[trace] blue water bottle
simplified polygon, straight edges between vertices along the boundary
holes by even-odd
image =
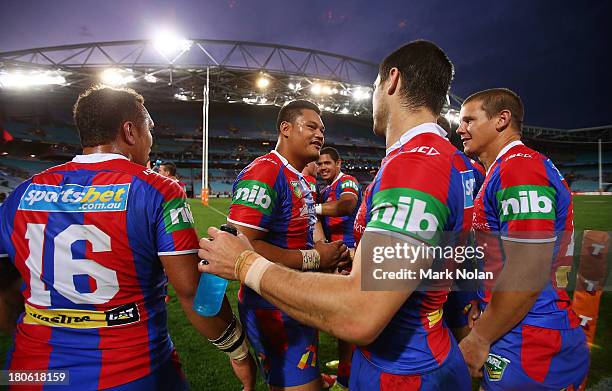
[[[199,314],[206,317],[211,317],[217,315],[220,311],[228,282],[226,279],[207,273],[202,273],[193,303],[193,309]],[[237,236],[237,230],[232,226],[224,224],[219,229]]]

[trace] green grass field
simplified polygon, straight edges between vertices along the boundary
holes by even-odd
[[[177,300],[173,298],[168,304],[169,318],[169,330],[182,362],[185,373],[193,390],[221,390],[240,389],[239,383],[234,379],[226,357],[207,342],[192,328],[182,312]],[[589,384],[596,384],[603,378],[612,377],[612,349],[608,348],[612,343],[612,293],[607,292],[603,297],[600,309],[600,316],[597,327],[596,346],[593,347]],[[590,229],[612,231],[612,196],[576,196],[574,200],[575,210],[575,223],[576,231]],[[192,200],[192,209],[199,235],[204,236],[209,226],[218,226],[224,223],[229,203],[228,199],[211,199],[209,208],[202,206],[198,200]],[[336,358],[335,339],[321,332],[319,362],[323,363]],[[3,364],[5,355],[11,340],[5,336],[0,336],[0,364]],[[230,283],[228,287],[228,296],[235,312],[238,283]],[[258,382],[258,389],[265,389],[261,378]]]

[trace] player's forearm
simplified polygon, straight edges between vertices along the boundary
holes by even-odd
[[[352,282],[349,276],[336,275],[320,273],[301,273],[275,265],[268,268],[261,281],[261,295],[299,322],[326,332],[344,340],[358,344],[362,343],[363,327],[363,311],[355,311],[356,305],[351,288]]]
[[[179,302],[189,321],[200,334],[211,340],[217,339],[229,325],[232,319],[232,311],[226,296],[225,297],[219,314],[213,317],[204,317],[196,313],[193,309],[193,297],[186,297],[178,296]]]
[[[475,332],[488,342],[492,343],[515,327],[527,314],[535,302],[540,292],[522,292],[500,291],[494,293],[489,304],[474,327]]]
[[[298,250],[292,250],[284,249],[269,243],[263,240],[256,239],[251,241],[251,244],[256,252],[273,262],[281,264],[292,269],[301,270],[303,263],[303,258],[302,253]]]
[[[321,204],[322,211],[321,215],[332,217],[336,217],[347,216],[352,214],[356,205],[357,198],[353,199],[342,199],[328,202]]]

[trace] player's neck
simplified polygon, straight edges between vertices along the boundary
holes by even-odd
[[[436,123],[436,117],[428,110],[423,108],[415,110],[408,110],[404,108],[394,110],[390,110],[389,116],[389,120],[387,124],[386,135],[386,148],[390,147],[396,143],[404,133],[413,128],[424,123]]]
[[[98,153],[112,153],[121,155],[125,156],[129,158],[129,154],[124,153],[117,145],[113,144],[104,144],[106,145],[101,145],[90,147],[83,147],[83,155]]]
[[[291,166],[301,173],[308,162],[304,162],[304,161],[293,154],[290,150],[286,144],[278,143],[275,149],[278,153],[286,159]]]
[[[487,172],[495,161],[500,152],[505,147],[509,144],[515,141],[520,141],[520,137],[517,133],[513,133],[508,135],[501,134],[485,149],[478,155],[479,159],[483,164]]]

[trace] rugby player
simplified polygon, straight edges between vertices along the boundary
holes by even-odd
[[[189,320],[198,331],[230,356],[234,371],[246,389],[255,389],[255,368],[240,324],[233,315],[226,298],[219,316],[208,318],[200,317],[191,309],[199,278],[197,250],[198,242],[191,213],[184,192],[176,182],[145,168],[151,148],[153,122],[144,105],[144,99],[133,90],[94,86],[80,95],[74,107],[74,118],[84,152],[70,162],[45,170],[18,186],[1,207],[0,224],[0,264],[14,266],[20,273],[24,286],[25,313],[20,316],[7,366],[11,370],[66,370],[69,383],[64,389],[177,390],[188,388],[167,329],[167,313],[164,301],[166,280],[170,281]],[[43,386],[31,386],[38,391]]]
[[[487,170],[485,182],[475,201],[473,226],[476,233],[477,245],[485,247],[485,269],[495,270],[497,274],[495,283],[485,284],[479,293],[483,312],[466,338],[462,340],[460,347],[472,375],[480,377],[484,366],[483,388],[487,390],[529,389],[533,390],[578,389],[588,371],[589,355],[585,337],[578,318],[571,308],[570,299],[564,289],[572,262],[573,243],[573,210],[570,189],[550,159],[521,143],[521,131],[524,109],[518,94],[502,87],[478,92],[466,99],[460,111],[461,124],[457,131],[463,142],[466,154],[476,154]]]
[[[435,290],[419,290],[420,278],[399,280],[402,290],[362,290],[362,283],[370,283],[371,274],[362,278],[362,270],[372,269],[372,254],[365,250],[382,237],[381,243],[393,243],[393,238],[400,238],[410,248],[437,243],[443,232],[459,232],[463,226],[465,200],[460,169],[455,165],[462,158],[445,137],[445,132],[436,123],[448,92],[453,73],[453,66],[444,52],[432,42],[414,41],[403,46],[388,56],[380,66],[373,93],[374,132],[386,139],[387,153],[373,182],[365,193],[355,224],[367,227],[356,251],[351,274],[298,273],[270,262],[251,250],[245,236],[233,237],[213,228],[208,231],[212,239],[201,238],[199,255],[211,261],[209,265],[201,265],[200,270],[241,281],[296,319],[360,346],[354,352],[349,386],[350,390],[402,390],[435,389],[472,390],[468,370],[452,335],[441,320],[441,310],[451,284],[441,280]],[[400,263],[410,270],[426,270],[433,262],[417,256],[413,262]],[[392,264],[400,258],[389,258]]]
[[[448,299],[444,306],[443,318],[455,337],[458,341],[462,340],[469,332],[469,325],[479,315],[477,290],[478,286],[477,281],[466,279],[455,279],[453,289],[449,294]],[[472,223],[473,201],[480,189],[484,180],[485,172],[482,166],[477,162],[462,153],[462,157],[465,165],[463,174],[466,178],[465,185],[466,206],[464,220],[464,227],[463,232],[467,234],[470,232]],[[439,116],[436,123],[447,132],[449,141],[457,148],[463,149],[460,138],[456,132],[452,132],[451,126],[449,122],[444,116]],[[468,259],[461,265],[468,269],[477,265],[478,259]],[[466,238],[466,246],[473,246],[473,238],[470,236]]]
[[[302,171],[302,174],[309,185],[311,193],[316,204],[318,202],[319,194],[316,177],[318,173],[317,161],[312,161],[306,165]]]
[[[306,164],[317,160],[324,141],[324,126],[320,117],[320,110],[314,103],[302,100],[288,102],[280,109],[277,120],[278,139],[276,147],[273,151],[254,160],[238,176],[233,187],[233,197],[227,222],[236,226],[249,240],[259,253],[272,261],[299,271],[312,271],[336,268],[339,262],[348,259],[348,248],[340,241],[326,243],[322,241],[314,242],[313,235],[317,221],[315,213],[315,201],[309,185],[301,173]],[[318,331],[295,320],[247,286],[243,285],[239,292],[239,311],[249,339],[257,355],[266,382],[271,389],[318,390],[320,386],[320,376],[317,359]]]
[[[322,191],[320,203],[315,206],[315,210],[321,218],[323,230],[328,241],[341,240],[350,249],[355,249],[355,241],[353,231],[354,223],[358,208],[361,203],[361,191],[358,181],[352,176],[345,174],[341,171],[341,159],[336,149],[332,147],[324,147],[321,151],[317,164],[320,175],[327,185]],[[338,350],[339,358],[337,379],[333,389],[340,389],[348,387],[353,349],[352,344],[338,339]]]

